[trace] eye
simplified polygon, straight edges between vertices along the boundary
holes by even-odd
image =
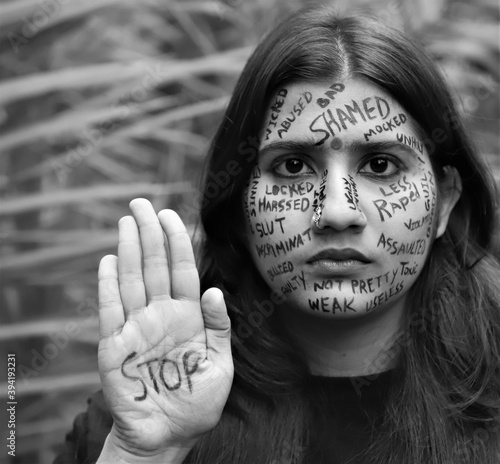
[[[308,174],[313,172],[309,165],[300,158],[289,158],[284,160],[279,161],[275,164],[273,169],[276,175],[283,177],[290,177],[299,176],[303,174]]]
[[[378,155],[371,158],[361,167],[360,172],[372,175],[378,177],[390,177],[395,175],[400,172],[402,167],[402,163],[397,159],[391,156],[385,155]]]

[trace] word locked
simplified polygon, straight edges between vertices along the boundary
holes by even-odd
[[[198,368],[200,359],[199,354],[191,350],[185,352],[182,357],[182,365],[183,375],[181,375],[181,370],[177,362],[166,357],[160,358],[155,358],[136,364],[135,367],[138,371],[141,367],[146,366],[149,377],[156,393],[160,393],[160,384],[168,391],[174,391],[180,388],[185,378],[190,392],[192,393],[192,382],[191,378]],[[132,381],[137,381],[141,382],[143,388],[143,392],[142,396],[134,397],[134,401],[144,401],[147,397],[147,386],[142,376],[135,376],[125,372],[125,368],[132,363],[132,361],[138,357],[137,352],[131,352],[122,363],[121,372],[124,377]],[[190,359],[195,356],[194,362]]]

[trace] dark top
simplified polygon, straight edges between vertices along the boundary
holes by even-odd
[[[387,372],[373,376],[346,378],[311,377],[307,392],[311,405],[310,425],[308,429],[310,434],[310,443],[305,453],[305,464],[364,464],[360,454],[368,448],[382,416],[390,374]],[[73,430],[67,434],[64,448],[53,464],[90,464],[96,462],[113,422],[103,397],[102,390],[89,397],[87,411],[77,416],[74,422]]]
[[[311,404],[310,436],[305,462],[309,464],[361,464],[366,462],[362,456],[369,447],[383,418],[384,407],[391,375],[389,371],[377,375],[361,377],[344,378],[326,377],[312,377],[309,389]]]

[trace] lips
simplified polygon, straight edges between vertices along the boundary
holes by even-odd
[[[312,264],[319,261],[359,261],[363,263],[368,263],[371,261],[364,254],[357,250],[351,248],[347,248],[339,249],[330,248],[322,251],[312,256],[307,262],[308,264]]]
[[[337,249],[330,248],[315,254],[307,261],[307,265],[311,268],[312,272],[325,277],[344,277],[353,276],[361,272],[365,272],[367,267],[371,261],[364,254],[357,250],[349,248]]]

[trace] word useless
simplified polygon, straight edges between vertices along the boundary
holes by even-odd
[[[142,383],[143,393],[141,396],[134,397],[134,401],[142,401],[147,398],[148,392],[146,383],[143,379],[148,376],[154,390],[158,395],[163,388],[168,392],[174,391],[178,389],[182,386],[183,382],[187,383],[190,392],[192,393],[192,382],[191,378],[198,368],[200,359],[199,355],[193,351],[186,351],[182,357],[182,364],[181,368],[177,362],[166,357],[160,358],[154,358],[133,365],[133,361],[138,357],[137,351],[129,354],[122,364],[121,371],[122,375],[131,381]],[[131,370],[135,370],[140,374],[143,369],[148,375],[132,375]]]

